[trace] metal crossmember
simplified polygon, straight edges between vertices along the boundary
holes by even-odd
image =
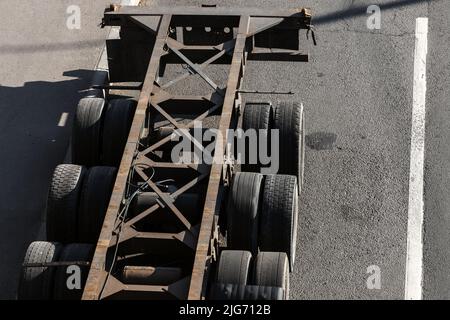
[[[147,294],[151,297],[162,296],[196,300],[205,298],[209,267],[214,258],[213,249],[221,198],[221,189],[231,170],[230,163],[222,161],[230,157],[226,145],[226,130],[232,126],[239,111],[242,90],[241,85],[247,58],[254,45],[249,39],[259,33],[285,22],[292,29],[309,28],[310,13],[303,9],[266,11],[258,9],[241,9],[237,10],[209,8],[138,8],[114,6],[113,10],[105,13],[104,24],[114,26],[131,23],[155,35],[155,42],[145,77],[142,84],[135,114],[95,253],[82,299],[99,299],[108,298],[122,292]],[[191,252],[193,265],[190,273],[169,285],[124,284],[115,274],[109,274],[107,270],[107,255],[109,250],[130,241],[139,241],[141,251],[128,250],[119,254],[118,258],[123,259],[155,251],[164,254],[166,249],[162,244]],[[156,112],[172,125],[174,130],[192,143],[199,150],[204,151],[203,144],[188,132],[196,123],[220,111],[219,138],[215,143],[213,165],[191,164],[158,161],[154,159],[154,153],[173,139],[171,135],[164,137],[142,149],[140,142],[145,136],[146,117],[149,109]],[[236,33],[231,39],[211,45],[187,45],[173,38],[171,23],[181,24],[188,16],[204,18],[214,24],[222,18],[232,20]],[[130,175],[146,184],[158,197],[155,204],[131,217],[123,219],[119,214],[123,206]],[[206,195],[200,222],[193,224],[175,204],[176,199],[204,181],[208,180]],[[163,207],[182,224],[184,230],[174,233],[140,231],[136,226]],[[196,176],[171,193],[165,193],[155,179],[144,171],[148,168],[195,172]],[[176,120],[164,106],[174,100],[190,101],[211,104],[207,109],[185,125]],[[214,90],[211,94],[203,96],[174,96],[166,90],[192,75],[198,75]],[[162,84],[159,74],[163,58],[172,54],[188,66],[186,72]],[[226,88],[222,88],[207,75],[206,68],[224,57],[231,60]],[[262,51],[263,57],[273,54],[276,59],[297,59],[298,52],[283,51]],[[200,63],[195,62],[184,53],[192,51],[211,52],[211,57]]]

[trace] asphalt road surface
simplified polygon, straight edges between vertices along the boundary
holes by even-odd
[[[426,152],[425,175],[425,200],[424,269],[424,298],[433,299],[450,299],[450,167],[450,150],[449,146],[450,136],[449,124],[450,114],[450,19],[450,3],[443,0],[440,4],[429,5],[429,12],[431,32],[429,38],[427,116]]]
[[[305,183],[306,187],[301,199],[298,234],[297,267],[291,278],[291,299],[403,299],[405,295],[405,281],[412,118],[415,36],[416,18],[429,17],[429,51],[427,108],[425,186],[425,227],[423,265],[424,271],[423,298],[450,298],[450,255],[448,251],[450,219],[446,185],[449,180],[449,172],[445,155],[450,152],[445,143],[450,137],[444,122],[448,120],[449,82],[449,18],[450,3],[443,1],[390,0],[378,1],[323,0],[319,1],[255,1],[245,1],[245,6],[274,7],[306,6],[313,9],[318,44],[315,48],[305,38],[305,46],[311,53],[310,63],[248,63],[245,85],[247,89],[294,91],[296,95],[287,98],[303,102],[307,118],[307,142]],[[381,25],[379,30],[369,30],[367,26],[367,8],[375,3],[381,7]],[[367,270],[380,270],[380,288],[370,289],[367,284],[370,275]],[[206,1],[160,1],[154,2],[166,5],[198,5]],[[277,95],[263,97],[248,96],[248,100],[270,100],[275,103],[282,98]],[[220,6],[242,5],[243,1],[221,1]]]
[[[223,6],[291,7],[306,6],[313,9],[318,44],[315,48],[304,36],[305,46],[311,53],[310,63],[249,63],[245,83],[246,89],[294,91],[295,95],[287,98],[303,102],[307,118],[307,140],[305,190],[301,198],[296,269],[291,278],[291,299],[404,299],[405,281],[413,94],[415,27],[417,17],[429,17],[426,111],[424,246],[423,264],[424,272],[423,290],[424,298],[450,298],[450,232],[449,195],[450,168],[448,164],[450,133],[448,129],[450,92],[450,5],[448,1],[393,0],[371,1],[333,0],[309,1],[216,1]],[[57,127],[62,112],[71,114],[91,75],[89,71],[96,62],[105,34],[95,26],[107,1],[54,1],[43,2],[31,1],[1,1],[0,8],[1,31],[0,36],[0,129],[0,178],[2,182],[0,196],[0,298],[13,298],[20,264],[28,243],[35,239],[45,204],[46,189],[53,167],[62,161],[68,143],[69,125]],[[75,32],[65,29],[65,8],[77,2],[82,4],[82,29]],[[381,29],[372,31],[367,28],[367,7],[373,4],[381,5]],[[367,287],[368,268],[374,266],[380,270],[381,288],[372,290]],[[193,1],[159,0],[156,4],[196,5],[215,1]],[[248,96],[248,100],[270,100],[275,103],[283,97],[274,96]]]
[[[0,188],[0,299],[14,299],[20,267],[28,244],[37,238],[43,212],[50,178],[55,166],[63,161],[69,143],[71,118],[83,90],[87,89],[92,78],[92,72],[104,43],[106,32],[98,27],[105,7],[113,1],[63,0],[50,0],[46,1],[28,0],[23,1],[1,0],[0,5]],[[79,6],[81,13],[81,29],[68,29],[66,23],[71,14],[66,12],[67,8],[72,5]],[[68,113],[67,121],[61,120],[62,113]]]

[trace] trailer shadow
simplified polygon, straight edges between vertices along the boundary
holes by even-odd
[[[94,72],[87,70],[74,70],[63,73],[69,79],[57,82],[40,81],[28,82],[20,87],[0,86],[0,236],[0,299],[14,299],[16,291],[20,268],[26,249],[29,243],[37,239],[44,211],[49,181],[55,166],[63,161],[69,143],[71,122],[78,100],[84,95],[83,90],[87,89],[91,82]],[[69,117],[64,126],[58,126],[62,113],[68,113]]]

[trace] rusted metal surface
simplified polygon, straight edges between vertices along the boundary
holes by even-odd
[[[306,8],[276,9],[256,8],[243,8],[221,7],[215,7],[211,8],[205,7],[200,8],[198,7],[166,7],[162,6],[148,7],[135,7],[131,6],[127,7],[116,7],[116,9],[105,13],[105,17],[116,16],[127,16],[164,15],[169,14],[175,16],[211,16],[215,17],[228,16],[234,16],[241,17],[245,16],[258,17],[268,17],[273,18],[277,17],[284,18],[289,18],[296,17],[303,18],[306,16],[311,16],[311,11]]]
[[[165,40],[168,36],[168,29],[170,24],[171,16],[168,15],[161,17],[158,35],[147,73],[139,99],[135,114],[117,176],[110,201],[99,238],[84,291],[83,295],[83,299],[90,300],[98,299],[105,277],[105,264],[107,251],[110,245],[114,225],[124,194],[133,159],[136,151],[143,127],[145,116],[159,65],[159,60],[164,52],[164,46]]]
[[[140,62],[148,68],[141,86],[126,84],[106,85],[104,89],[131,88],[140,90],[137,107],[91,266],[84,292],[83,299],[205,299],[210,267],[218,255],[218,222],[224,190],[227,186],[233,171],[231,155],[226,147],[227,129],[236,128],[240,110],[241,88],[247,59],[300,61],[305,55],[293,47],[289,40],[279,39],[278,34],[287,30],[288,38],[292,35],[294,44],[298,44],[298,30],[309,28],[311,16],[307,9],[273,10],[238,8],[121,7],[116,5],[106,10],[103,25],[120,26],[126,31],[136,34],[136,27],[155,37],[150,60]],[[190,132],[197,121],[202,121],[213,114],[220,114],[218,129],[221,135],[215,143],[213,164],[175,163],[155,154],[171,143],[175,129],[199,150],[204,151],[204,146]],[[212,92],[201,96],[176,96],[168,92],[170,87],[194,74],[209,85]],[[229,64],[227,84],[223,88],[209,76],[206,70],[211,64]],[[188,192],[198,192],[200,205],[198,218],[190,209],[178,205],[179,197]],[[129,208],[135,196],[145,191],[156,199],[130,217]],[[162,80],[166,64],[183,64],[188,71],[166,82]],[[169,127],[161,128],[159,136],[151,124],[155,114],[168,122]],[[172,112],[183,112],[195,108],[200,112],[181,122]],[[188,37],[197,34],[206,36],[198,41]],[[162,229],[155,230],[152,220],[159,221]],[[272,40],[277,44],[276,51],[271,46]],[[164,265],[177,265],[167,269]]]
[[[216,209],[217,196],[222,176],[226,141],[226,130],[230,128],[231,119],[237,97],[236,91],[240,88],[240,82],[243,76],[243,69],[245,61],[244,52],[247,37],[246,36],[249,27],[250,17],[246,16],[241,19],[239,27],[239,33],[236,40],[232,64],[230,70],[226,93],[222,111],[219,129],[222,134],[222,141],[216,144],[214,165],[211,170],[200,232],[197,244],[197,247],[188,298],[191,300],[198,300],[202,298],[202,293],[204,292],[205,268],[208,256],[210,252],[210,241],[213,228],[214,215],[217,214]]]
[[[124,282],[133,284],[154,285],[160,284],[167,285],[175,282],[179,280],[182,276],[182,271],[180,268],[162,267],[157,268],[153,267],[133,266],[126,266],[123,271],[123,275],[122,277]]]

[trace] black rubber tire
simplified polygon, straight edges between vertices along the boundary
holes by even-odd
[[[19,300],[48,300],[52,299],[53,288],[55,268],[51,267],[23,267],[19,281],[18,296],[17,296]],[[57,262],[62,248],[62,244],[47,242],[37,241],[31,243],[28,248],[24,260],[24,264],[44,263]]]
[[[245,300],[284,300],[285,295],[283,289],[279,287],[256,286],[254,285],[242,285],[230,284],[216,283],[212,285],[209,299],[214,300],[232,300],[236,301]]]
[[[245,251],[227,250],[221,252],[217,270],[217,282],[220,283],[239,284],[244,285],[248,283],[249,272],[252,255],[249,251]]]
[[[119,167],[123,152],[132,122],[136,107],[134,100],[116,99],[109,102],[105,115],[102,136],[102,164],[105,166]]]
[[[282,252],[260,252],[257,257],[254,266],[254,275],[253,283],[259,286],[276,287],[281,287],[284,291],[284,299],[287,300],[289,299],[289,261],[286,253]]]
[[[82,188],[78,216],[78,242],[83,243],[96,243],[102,226],[111,195],[115,180],[117,169],[112,167],[92,167],[89,170],[84,180]]]
[[[260,201],[262,190],[263,175],[256,173],[242,172],[235,175],[233,181],[228,200],[227,213],[227,244],[228,248],[238,250],[246,250],[252,252],[253,254],[257,253],[258,247],[258,229],[260,206]]]
[[[305,120],[303,106],[304,105],[293,102],[280,102],[275,109],[274,122],[274,128],[279,130],[279,174],[293,175],[297,177],[299,186],[298,191],[301,192],[303,184],[304,170],[305,144]]]
[[[57,300],[81,300],[82,294],[89,270],[89,266],[79,266],[81,274],[80,283],[80,289],[69,289],[67,285],[67,280],[73,273],[68,270],[69,266],[58,266],[55,271],[54,284],[54,294],[53,298]],[[82,244],[75,243],[67,245],[63,248],[59,258],[59,262],[90,262],[95,248],[93,244]]]
[[[260,145],[259,138],[260,130],[266,130],[267,136],[268,149],[269,151],[270,141],[270,129],[272,129],[273,123],[273,107],[269,104],[255,104],[249,103],[245,105],[243,116],[242,128],[245,132],[250,129],[257,130],[258,137],[258,141],[257,145],[258,149]],[[261,172],[261,167],[263,166],[259,161],[258,157],[258,164],[251,164],[243,163],[241,166],[241,170],[244,172]],[[247,146],[246,151],[246,156],[250,150],[249,146]],[[243,159],[244,162],[246,159]]]
[[[285,252],[288,256],[292,272],[294,266],[296,249],[298,216],[298,201],[297,180],[295,176],[281,175],[267,175],[265,180],[261,210],[259,237],[259,248],[261,251],[276,252]]]
[[[103,116],[105,108],[105,101],[101,98],[83,98],[79,102],[74,120],[72,132],[72,140],[71,144],[72,148],[72,162],[76,164],[83,165],[88,167],[98,165],[100,164],[101,138],[101,134],[103,123]]]
[[[77,217],[82,183],[87,170],[83,167],[78,165],[64,164],[57,166],[54,171],[47,199],[46,222],[46,232],[48,241],[56,241],[64,243],[74,242],[76,240],[77,228]]]

